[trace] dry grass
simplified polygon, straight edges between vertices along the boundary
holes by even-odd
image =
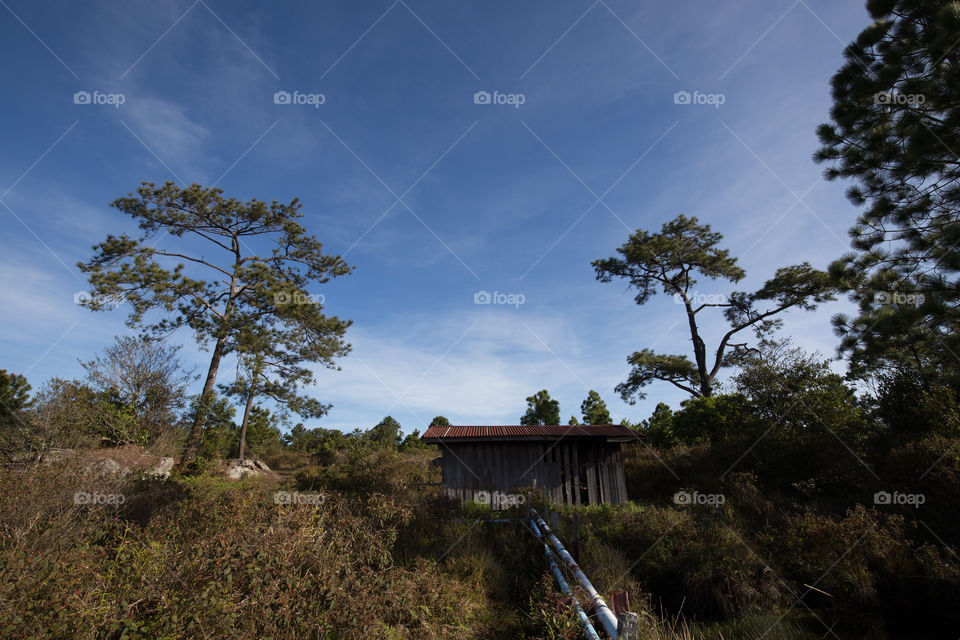
[[[567,637],[564,625],[549,626],[551,598],[539,582],[546,568],[525,560],[517,532],[455,521],[457,508],[425,491],[410,489],[410,465],[418,468],[413,478],[430,471],[414,457],[396,462],[396,478],[380,473],[384,489],[349,492],[322,488],[319,504],[276,504],[273,484],[250,480],[232,484],[212,477],[182,478],[161,482],[95,476],[72,464],[0,472],[0,636],[31,638],[436,638]],[[125,496],[121,505],[75,505],[76,491]],[[334,483],[344,480],[337,472],[331,476]]]

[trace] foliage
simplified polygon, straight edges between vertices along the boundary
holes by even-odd
[[[920,449],[867,461],[884,475],[883,482],[874,478],[849,495],[837,491],[823,497],[812,491],[802,497],[769,486],[780,482],[786,470],[766,467],[759,473],[723,473],[729,461],[716,459],[718,451],[707,444],[655,451],[634,445],[625,451],[628,487],[638,499],[629,505],[580,508],[581,546],[589,555],[579,561],[601,579],[595,568],[609,554],[623,553],[613,564],[630,567],[630,572],[671,616],[681,612],[698,620],[719,618],[733,624],[730,616],[773,611],[792,605],[802,593],[808,606],[829,623],[832,617],[897,608],[943,624],[958,615],[947,603],[960,595],[960,559],[954,554],[960,535],[956,514],[948,507],[960,481],[956,463],[948,460],[933,470],[924,489],[928,502],[919,509],[872,505],[875,490],[916,490],[916,478],[952,445],[941,439]],[[719,507],[673,504],[668,496],[681,489],[724,495],[726,501]],[[796,481],[810,470],[798,465],[789,470]],[[914,633],[932,638],[925,628]],[[822,592],[810,591],[803,585],[814,585]]]
[[[148,334],[165,335],[182,326],[192,329],[200,345],[214,344],[194,423],[190,425],[182,462],[188,464],[197,453],[208,405],[213,402],[217,374],[222,358],[230,352],[259,353],[269,345],[268,358],[292,369],[304,360],[332,366],[334,358],[345,354],[350,347],[342,339],[350,322],[322,314],[322,305],[306,288],[350,272],[350,267],[338,256],[322,254],[322,246],[299,222],[301,205],[296,199],[288,204],[253,199],[245,203],[223,196],[222,190],[194,185],[181,189],[170,181],[159,187],[145,182],[135,194],[116,200],[111,205],[136,220],[142,232],[139,237],[108,235],[89,262],[78,265],[88,275],[94,294],[84,304],[97,311],[125,301],[131,308],[127,324],[144,327]],[[159,310],[161,319],[145,324],[145,313]],[[294,375],[301,384],[312,380],[311,373],[300,371]],[[203,245],[196,252],[184,237]],[[266,251],[259,253],[250,248],[252,244]]]
[[[710,397],[714,392],[714,381],[721,368],[730,364],[730,355],[748,348],[748,342],[733,342],[740,332],[751,328],[759,339],[780,326],[777,315],[791,308],[813,310],[819,303],[833,299],[833,291],[828,274],[814,269],[807,263],[779,268],[773,277],[754,293],[734,291],[728,295],[704,295],[695,290],[698,276],[738,283],[746,275],[726,249],[718,248],[723,236],[693,217],[679,216],[663,225],[660,234],[637,230],[617,251],[620,256],[592,261],[597,279],[602,282],[610,282],[616,277],[625,279],[636,292],[635,300],[640,306],[659,292],[671,296],[684,310],[693,346],[693,360],[681,355],[658,354],[649,349],[643,349],[627,357],[632,369],[626,381],[616,387],[625,401],[632,403],[644,397],[643,388],[655,380],[666,381],[694,396]],[[723,308],[726,320],[730,327],[722,336],[712,357],[708,357],[706,344],[701,336],[697,315],[709,308]],[[762,309],[757,303],[768,303]]]
[[[34,404],[29,394],[31,387],[24,376],[0,369],[0,453],[8,455],[19,449],[25,448],[27,435],[25,429],[23,412]]]
[[[845,383],[843,378],[831,370],[829,361],[807,353],[787,341],[777,342],[765,341],[757,351],[751,353],[741,360],[739,372],[733,378],[736,390],[749,399],[751,411],[761,423],[764,430],[772,429],[777,432],[808,433],[824,434],[826,429],[831,430],[852,446],[869,434],[870,428],[851,388]]]
[[[185,370],[178,356],[180,347],[167,345],[162,341],[130,336],[117,336],[113,344],[107,347],[92,360],[80,363],[85,370],[87,384],[97,392],[114,395],[133,412],[137,425],[134,440],[141,444],[151,442],[172,429],[177,420],[177,412],[185,406],[187,386],[196,379],[191,370]]]
[[[246,434],[246,443],[251,453],[255,456],[262,454],[269,450],[282,446],[280,424],[279,419],[266,408],[255,406],[251,411]],[[237,446],[239,449],[240,434],[236,433]]]
[[[439,415],[431,419],[430,426],[451,426],[449,421],[445,416]]]
[[[411,433],[406,436],[401,443],[399,449],[405,452],[410,452],[420,450],[436,451],[436,445],[429,444],[422,442],[420,431],[415,428]]]
[[[318,460],[329,463],[336,451],[346,448],[350,442],[349,437],[338,430],[320,428],[306,429],[302,423],[296,425],[286,434],[282,436],[282,441],[286,446],[295,451],[314,455]]]
[[[378,447],[392,449],[397,448],[401,442],[401,425],[391,416],[386,416],[382,421],[369,430],[367,436],[367,440]]]
[[[30,407],[32,403],[29,394],[31,388],[25,376],[13,373],[9,373],[5,370],[0,370],[0,421],[7,421],[14,420],[19,412]]]
[[[649,419],[643,420],[639,426],[639,430],[643,433],[648,444],[654,447],[666,447],[671,446],[676,443],[676,437],[673,428],[673,420],[674,414],[670,407],[665,403],[659,402],[655,408]]]
[[[900,442],[933,434],[949,437],[960,437],[960,401],[955,390],[941,383],[925,381],[910,368],[879,373],[877,377],[878,387],[874,410],[874,415],[884,427],[889,440]]]
[[[175,479],[163,485],[90,481],[70,470],[41,468],[24,472],[0,471],[0,598],[9,605],[0,610],[0,635],[12,638],[211,638],[461,638],[466,633],[478,637],[533,637],[526,617],[509,606],[512,600],[527,603],[533,580],[543,574],[536,562],[521,561],[505,570],[483,561],[504,543],[451,523],[430,531],[429,549],[406,556],[397,550],[400,539],[411,540],[423,529],[413,507],[422,507],[424,522],[449,513],[440,503],[398,503],[382,494],[348,495],[328,491],[317,505],[283,505],[273,501],[273,488],[252,482],[225,483],[203,477]],[[74,505],[72,498],[77,486],[127,497],[122,507]]]
[[[581,405],[581,414],[583,419],[583,423],[587,425],[603,425],[610,424],[612,419],[604,401],[596,391],[590,390],[587,397]]]
[[[237,427],[233,421],[236,411],[226,398],[216,397],[206,406],[206,415],[203,421],[204,426],[201,436],[201,440],[196,456],[199,466],[204,466],[212,460],[228,458],[236,447]],[[196,412],[201,410],[202,405],[198,397],[194,397],[184,420],[184,429],[196,421]]]
[[[706,442],[714,443],[725,440],[745,432],[752,433],[750,426],[753,418],[746,398],[739,394],[719,394],[709,397],[690,398],[683,401],[681,410],[674,413],[670,422],[666,424],[667,417],[661,414],[659,421],[660,428],[669,427],[669,434],[677,441],[687,444]]]
[[[560,422],[559,402],[551,398],[548,391],[545,389],[537,392],[532,396],[526,397],[527,409],[520,421],[520,425],[558,425]]]
[[[36,405],[25,422],[24,435],[24,448],[36,451],[43,451],[52,447],[65,447],[115,445],[126,443],[145,444],[151,439],[151,433],[143,429],[133,409],[113,390],[98,391],[79,381],[70,381],[52,378],[36,396]]]
[[[960,169],[956,151],[960,146],[960,68],[955,41],[960,28],[960,8],[952,0],[874,0],[866,4],[873,20],[844,51],[846,63],[833,77],[831,123],[821,125],[817,131],[822,146],[813,159],[828,164],[826,179],[848,178],[855,182],[846,193],[853,204],[866,207],[850,232],[854,252],[837,261],[830,270],[859,307],[857,317],[836,316],[835,326],[842,339],[840,350],[849,356],[856,375],[906,363],[919,368],[926,380],[948,377],[957,385],[955,354],[960,351],[957,303],[960,298],[957,275],[960,266],[960,222],[955,214],[960,203]]]

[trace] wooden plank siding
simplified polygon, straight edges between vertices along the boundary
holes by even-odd
[[[579,463],[579,458],[578,447],[571,445],[571,466],[573,475],[574,491],[574,496],[575,502],[572,504],[581,505],[581,481]]]
[[[440,464],[445,496],[462,501],[476,500],[478,492],[509,494],[524,488],[536,487],[556,503],[573,505],[606,503],[617,504],[627,501],[622,452],[619,444],[593,441],[567,442],[470,442],[443,444],[440,448],[443,457]]]

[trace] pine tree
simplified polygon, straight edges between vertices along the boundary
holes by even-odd
[[[832,122],[817,128],[822,147],[814,156],[815,161],[828,164],[826,179],[850,178],[856,182],[847,192],[852,203],[865,208],[850,233],[854,251],[835,263],[830,270],[860,308],[858,317],[835,316],[834,324],[842,340],[840,351],[850,356],[853,374],[862,374],[889,366],[908,366],[929,378],[957,368],[954,354],[960,353],[958,302],[960,298],[960,222],[957,215],[960,202],[960,53],[955,45],[960,29],[960,5],[950,0],[873,0],[866,5],[874,21],[843,52],[847,62],[832,78]]]
[[[681,215],[663,225],[660,234],[637,230],[617,251],[621,256],[592,262],[599,282],[610,282],[615,277],[624,278],[636,292],[635,300],[640,306],[659,292],[672,296],[683,308],[693,345],[694,361],[683,355],[658,354],[646,348],[634,353],[627,359],[632,368],[627,380],[615,388],[624,400],[632,403],[645,396],[641,389],[655,380],[667,381],[694,396],[710,397],[713,393],[714,381],[721,368],[730,364],[737,353],[749,348],[749,342],[733,342],[743,330],[751,329],[761,338],[780,326],[780,322],[775,316],[791,308],[814,309],[818,303],[833,299],[834,293],[828,274],[814,269],[807,263],[778,269],[775,276],[754,293],[733,292],[728,295],[701,294],[696,291],[696,275],[738,283],[746,275],[726,249],[718,248],[723,235],[712,231],[709,225],[700,224],[697,218]],[[698,324],[698,314],[709,308],[723,308],[729,327],[710,358]],[[768,303],[764,308],[758,308],[758,303]]]
[[[581,405],[581,412],[584,424],[589,425],[605,425],[611,423],[611,417],[605,403],[599,394],[595,390],[590,390],[587,397]]]
[[[145,182],[135,194],[116,200],[111,205],[134,219],[142,231],[139,237],[109,235],[105,241],[94,247],[96,253],[88,263],[80,263],[94,290],[85,305],[98,311],[126,301],[131,307],[127,324],[142,327],[147,334],[164,335],[182,327],[192,328],[200,345],[213,347],[204,383],[180,463],[189,464],[196,456],[209,407],[215,396],[215,384],[221,361],[253,335],[270,335],[274,329],[319,340],[327,358],[345,354],[349,347],[341,340],[350,322],[322,314],[322,303],[306,288],[349,273],[351,268],[338,256],[323,254],[322,245],[299,224],[301,204],[296,199],[288,204],[253,199],[246,202],[224,197],[222,190],[194,185],[181,189],[169,181],[160,187]],[[150,311],[160,311],[160,320],[147,322],[144,317]],[[296,345],[283,345],[296,353]]]
[[[531,396],[526,398],[528,406],[526,411],[520,421],[521,425],[558,425],[560,421],[559,402],[551,398],[548,391],[544,389]]]

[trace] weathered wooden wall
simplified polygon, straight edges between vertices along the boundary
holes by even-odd
[[[627,500],[621,445],[600,440],[578,441],[567,440],[558,443],[517,441],[441,443],[443,482],[446,495],[461,500],[477,500],[479,492],[508,494],[521,487],[534,487],[545,492],[556,503],[577,504],[621,503]]]

